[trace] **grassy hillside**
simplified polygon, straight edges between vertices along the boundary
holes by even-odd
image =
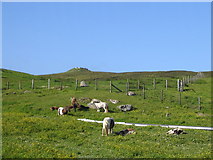
[[[117,121],[122,121],[136,123],[161,124],[186,125],[195,126],[211,126],[211,78],[207,77],[198,80],[191,84],[189,84],[181,94],[181,106],[179,103],[179,93],[176,88],[176,78],[174,78],[174,71],[171,77],[161,77],[163,76],[156,77],[156,87],[154,90],[152,82],[153,78],[148,76],[141,79],[141,88],[142,82],[146,84],[146,97],[144,100],[142,93],[142,88],[137,89],[137,80],[136,76],[131,77],[130,81],[130,90],[134,91],[138,95],[130,97],[125,95],[126,81],[126,73],[123,73],[123,80],[120,76],[113,79],[113,83],[125,92],[120,92],[114,89],[112,93],[109,92],[109,81],[99,79],[97,91],[95,88],[93,79],[86,81],[90,87],[79,88],[75,91],[75,81],[70,81],[70,86],[62,90],[52,89],[43,89],[39,86],[46,85],[48,76],[35,76],[11,71],[3,70],[3,82],[13,80],[14,84],[13,88],[2,90],[3,100],[3,117],[2,122],[3,126],[3,158],[104,158],[201,158],[211,158],[211,131],[197,130],[184,130],[189,134],[175,135],[167,135],[166,132],[170,129],[158,127],[142,127],[118,125],[114,126],[114,131],[119,131],[128,128],[136,129],[137,135],[118,136],[114,135],[107,137],[101,137],[102,124],[78,121],[77,118],[84,118],[100,120],[108,116],[112,117]],[[71,111],[67,116],[57,116],[57,111],[50,111],[50,106],[66,106],[70,105],[70,97],[76,97],[83,106],[88,104],[84,101],[79,100],[83,98],[96,98],[109,103],[109,113],[97,112],[94,110],[77,110],[77,112]],[[117,109],[117,106],[123,104],[132,104],[135,109],[129,112],[122,112]],[[83,71],[88,74],[92,72],[87,70],[81,71],[71,70],[65,74],[72,75],[81,76]],[[17,81],[28,82],[22,89],[18,89]],[[35,79],[36,86],[34,90],[30,88],[30,79]],[[118,104],[112,104],[107,99],[116,99],[120,101]],[[56,85],[60,85],[59,80],[52,77],[51,81]],[[201,110],[198,108],[197,98],[201,96]],[[165,89],[165,78],[169,83],[168,90]],[[163,101],[161,101],[161,91],[164,90]],[[130,73],[134,75],[139,73]],[[107,73],[111,76],[113,74]]]
[[[139,79],[148,78],[164,77],[177,78],[181,78],[185,76],[193,76],[197,74],[197,72],[185,71],[169,71],[149,72],[129,72],[119,73],[105,72],[101,72],[91,71],[85,68],[74,68],[66,72],[56,74],[38,75],[33,75],[25,73],[4,69],[0,69],[2,76],[3,81],[20,81],[28,79],[35,79],[39,80],[51,78],[54,79],[72,80],[78,79],[79,80],[93,80],[95,79],[104,80],[131,79]],[[201,72],[204,73],[205,77],[211,77],[212,72]]]
[[[71,70],[73,71],[69,71],[62,73],[57,74],[45,75],[45,76],[53,78],[66,79],[70,79],[89,80],[97,79],[101,80],[118,79],[141,79],[147,77],[177,77],[175,78],[179,77],[191,75],[192,76],[197,74],[196,72],[182,71],[178,71],[154,72],[130,72],[120,73],[102,72],[94,72],[87,70],[77,70],[79,71]]]

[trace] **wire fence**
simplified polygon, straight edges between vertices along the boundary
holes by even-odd
[[[112,80],[114,81],[108,80],[98,80],[96,79],[88,81],[72,80],[43,79],[34,79],[22,81],[15,81],[17,80],[9,81],[3,81],[2,90],[18,89],[19,90],[34,90],[38,89],[53,90],[55,89],[60,90],[73,90],[77,91],[81,90],[84,91],[88,90],[103,91],[121,93],[123,93],[129,96],[129,92],[133,92],[135,95],[140,96],[141,99],[148,99],[160,101],[162,103],[166,103],[166,102],[178,104],[180,105],[189,104],[198,106],[198,109],[201,110],[202,106],[201,96],[193,97],[186,94],[187,87],[199,79],[204,77],[203,73],[199,73],[194,76],[186,76],[181,79],[171,78],[146,78],[138,80],[134,79]]]

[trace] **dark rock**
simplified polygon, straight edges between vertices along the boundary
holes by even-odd
[[[121,105],[116,107],[118,108],[122,111],[124,112],[129,111],[131,111],[133,108],[133,106],[129,104],[125,104],[127,105]]]

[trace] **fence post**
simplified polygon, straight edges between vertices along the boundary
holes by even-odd
[[[145,84],[143,84],[143,99],[145,99]]]
[[[63,89],[62,82],[61,80],[60,85],[60,90],[62,90]]]
[[[161,103],[163,103],[163,90],[161,90]]]
[[[7,89],[10,89],[10,85],[8,80],[7,83]]]
[[[190,84],[190,76],[188,76],[187,84]]]
[[[140,80],[138,80],[138,87],[137,87],[139,91],[140,89]]]
[[[156,79],[153,79],[153,89],[156,89]]]
[[[183,80],[180,80],[180,92],[183,92],[184,85],[183,87],[184,83],[183,85]]]
[[[95,90],[97,90],[97,80],[95,78]]]
[[[110,81],[110,93],[112,93],[112,81]]]
[[[198,109],[201,110],[201,97],[198,97]]]
[[[177,87],[178,93],[180,90],[180,81],[181,80],[177,79]]]
[[[75,90],[77,90],[78,86],[78,80],[76,78],[76,83]]]
[[[185,77],[183,77],[182,81],[182,85],[184,88],[185,84]]]
[[[50,79],[48,79],[48,89],[50,89]]]
[[[129,80],[127,78],[126,87],[126,95],[128,95],[129,87]]]
[[[32,79],[32,84],[31,88],[34,89],[34,79]]]
[[[19,81],[19,89],[22,89],[21,85],[21,81]]]
[[[128,88],[127,88],[129,92],[129,80],[128,78],[127,81],[127,86]]]
[[[166,91],[168,88],[168,80],[166,80]]]
[[[181,99],[181,92],[179,92],[179,105],[181,105],[182,104]]]

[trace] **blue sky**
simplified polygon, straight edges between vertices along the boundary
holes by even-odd
[[[2,24],[3,68],[34,74],[47,74],[64,72],[75,67],[84,67],[93,71],[120,72],[145,71],[160,71],[179,70],[202,71],[211,71],[211,3],[185,2],[154,2],[150,3],[146,2],[130,3],[132,2],[106,3],[94,2],[76,3],[72,2],[64,3],[55,2],[41,3],[37,2],[7,3],[4,2],[2,6]]]

